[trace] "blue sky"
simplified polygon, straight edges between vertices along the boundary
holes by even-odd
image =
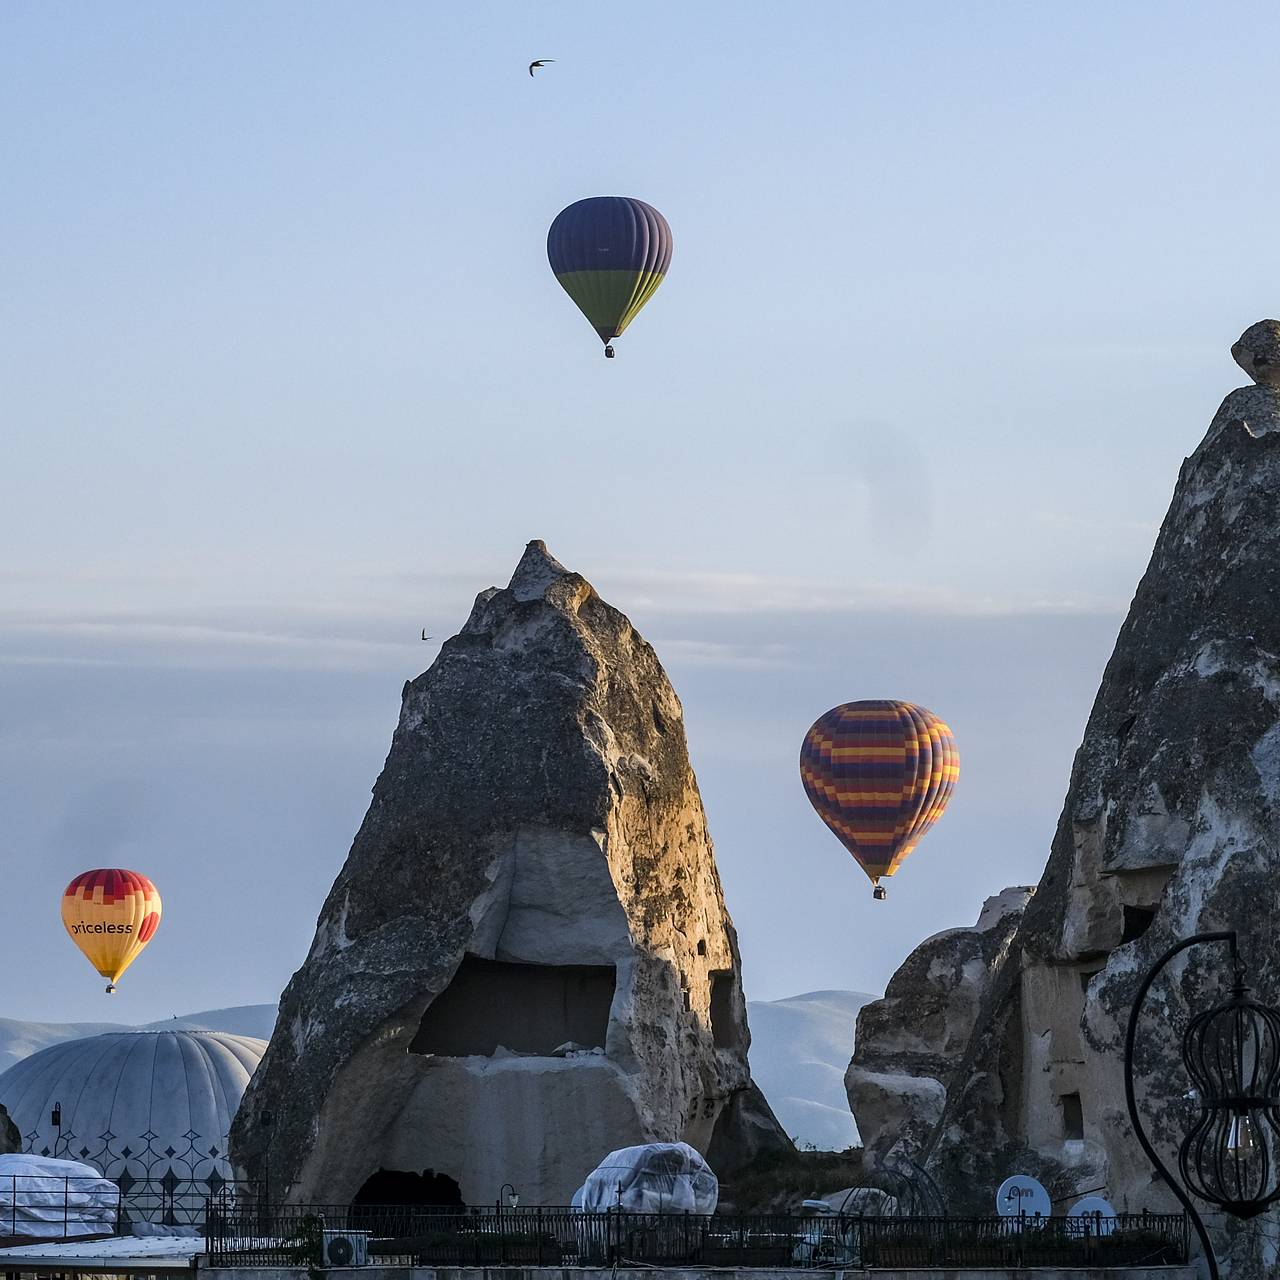
[[[153,871],[167,899],[166,926],[110,1011],[124,1019],[273,997],[301,958],[386,750],[402,683],[426,662],[417,630],[455,631],[475,589],[504,580],[532,536],[587,576],[657,644],[681,695],[753,997],[828,986],[874,989],[926,933],[974,918],[984,895],[1039,875],[1093,691],[1184,457],[1239,374],[1227,349],[1246,324],[1275,313],[1274,214],[1280,182],[1269,147],[1279,12],[1251,11],[1246,28],[1212,4],[950,5],[361,4],[7,3],[0,12],[0,334],[0,765],[0,855],[7,885],[0,1014],[52,1018],[105,1016],[99,985],[56,928],[57,893],[75,871],[109,861]],[[876,696],[914,697],[949,719],[965,769],[956,802],[879,904],[807,807],[793,772],[799,735],[833,701]],[[665,212],[676,238],[670,277],[608,361],[544,262],[545,227],[565,203],[604,192],[641,196]],[[244,908],[229,887],[252,873],[264,889]],[[535,56],[558,60],[532,81],[523,68]]]

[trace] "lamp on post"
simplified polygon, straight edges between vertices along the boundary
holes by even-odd
[[[498,1208],[501,1209],[501,1201],[505,1192],[506,1194],[506,1199],[510,1208],[514,1210],[518,1206],[519,1196],[512,1184],[508,1183],[504,1183],[500,1189],[499,1194]]]
[[[1280,1198],[1280,1183],[1272,1145],[1280,1136],[1280,1013],[1249,997],[1235,930],[1195,935],[1176,944],[1159,959],[1141,982],[1130,1013],[1124,1059],[1126,1100],[1131,1124],[1145,1153],[1187,1212],[1201,1241],[1211,1280],[1219,1280],[1217,1262],[1206,1228],[1192,1200],[1193,1195],[1243,1220],[1256,1216]],[[1173,957],[1195,945],[1228,943],[1233,977],[1230,998],[1192,1018],[1182,1038],[1182,1057],[1201,1113],[1180,1145],[1177,1162],[1186,1191],[1164,1165],[1142,1126],[1136,1103],[1132,1065],[1142,1003],[1155,979]]]

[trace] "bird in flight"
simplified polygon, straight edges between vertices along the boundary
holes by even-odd
[[[432,637],[427,634],[424,627],[422,631],[422,637],[421,637],[424,642],[432,639]]]
[[[541,68],[550,63],[556,62],[554,59],[541,59],[530,63],[528,68],[531,78],[534,74],[535,70]]]

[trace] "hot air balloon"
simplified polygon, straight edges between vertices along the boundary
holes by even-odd
[[[843,703],[822,715],[806,733],[800,753],[800,775],[812,806],[872,880],[875,899],[887,896],[879,879],[892,875],[945,810],[959,775],[959,753],[950,729],[934,713],[912,703],[892,700]]]
[[[115,993],[117,981],[142,951],[155,933],[161,917],[161,898],[155,886],[145,875],[125,869],[94,869],[77,876],[64,891],[61,909],[63,923],[72,939],[101,976],[108,979],[107,994]]]
[[[630,197],[606,196],[581,199],[558,213],[550,228],[546,247],[554,275],[605,343],[605,357],[615,356],[610,340],[621,335],[663,280],[671,259],[673,244],[671,230],[663,215],[647,203]]]

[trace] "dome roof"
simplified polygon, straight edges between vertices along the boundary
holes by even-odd
[[[135,1178],[162,1177],[170,1168],[180,1178],[202,1179],[214,1172],[230,1177],[226,1156],[228,1130],[249,1080],[267,1046],[264,1040],[218,1032],[175,1030],[116,1032],[54,1044],[17,1063],[0,1076],[0,1105],[5,1106],[23,1138],[23,1149],[31,1153],[86,1161],[113,1179],[127,1172]],[[55,1103],[61,1106],[61,1128],[51,1123]]]

